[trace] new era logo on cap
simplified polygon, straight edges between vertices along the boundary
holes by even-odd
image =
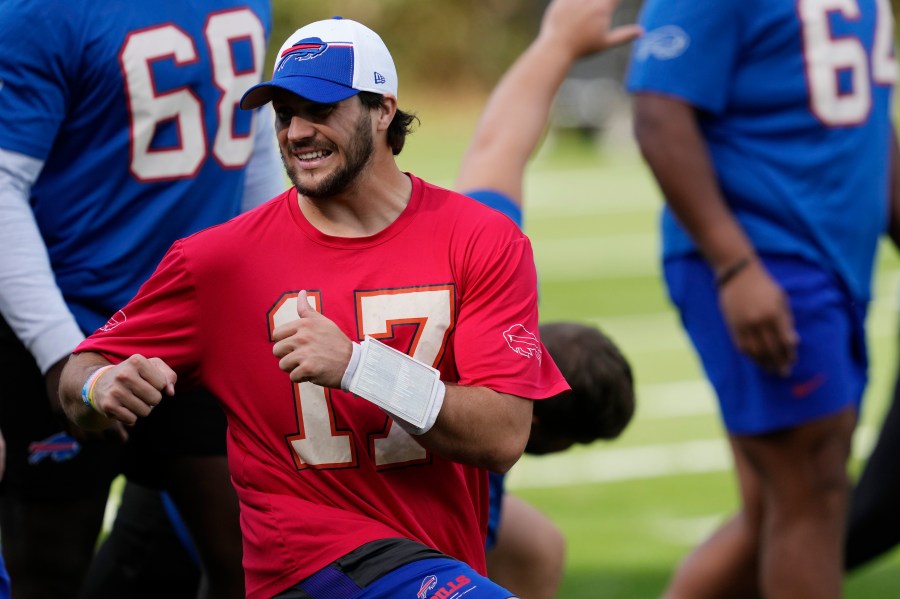
[[[312,23],[296,31],[281,47],[271,81],[259,84],[247,91],[241,101],[241,107],[246,109],[258,107],[270,101],[275,88],[284,89],[315,102],[332,104],[364,91],[397,97],[397,74],[391,55],[381,38],[372,30],[355,21],[337,18]]]

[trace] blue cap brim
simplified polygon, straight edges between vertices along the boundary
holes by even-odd
[[[317,103],[328,104],[339,102],[360,93],[356,89],[330,81],[314,77],[300,76],[282,76],[267,82],[260,83],[249,89],[241,98],[240,105],[241,109],[253,109],[270,102],[276,89],[282,89]]]

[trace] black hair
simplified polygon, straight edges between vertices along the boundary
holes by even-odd
[[[413,132],[413,122],[419,122],[418,117],[414,114],[403,111],[398,108],[388,129],[387,134],[387,141],[394,155],[399,155],[405,145],[406,137]],[[370,109],[374,109],[380,107],[384,100],[384,95],[371,92],[363,92],[358,93],[359,99],[364,106]]]
[[[612,340],[596,328],[572,322],[558,322],[539,325],[541,339],[571,388],[571,392],[567,392],[551,398],[534,402],[534,414],[541,428],[551,434],[567,437],[578,443],[589,443],[599,439],[615,439],[631,420],[635,410],[634,381],[630,364]]]

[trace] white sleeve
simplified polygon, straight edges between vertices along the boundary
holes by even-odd
[[[30,191],[43,166],[43,161],[18,153],[0,149],[0,312],[17,336],[34,356],[42,373],[71,352],[85,338],[64,300],[51,269],[48,253],[30,207]]]
[[[279,155],[274,127],[274,113],[269,103],[256,110],[254,132],[254,149],[248,164],[245,179],[241,210],[246,211],[263,203],[282,193],[287,187],[284,171]]]

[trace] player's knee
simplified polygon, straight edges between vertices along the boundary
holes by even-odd
[[[566,540],[561,531],[554,527],[547,527],[542,530],[530,547],[530,554],[522,566],[541,573],[541,577],[548,580],[556,580],[561,577],[564,566],[566,554]]]
[[[832,425],[824,435],[811,445],[809,452],[809,463],[812,491],[823,498],[827,499],[833,496],[842,501],[846,500],[850,487],[850,482],[847,470],[847,462],[850,456],[854,418],[852,420],[849,414],[843,414],[835,417]]]

